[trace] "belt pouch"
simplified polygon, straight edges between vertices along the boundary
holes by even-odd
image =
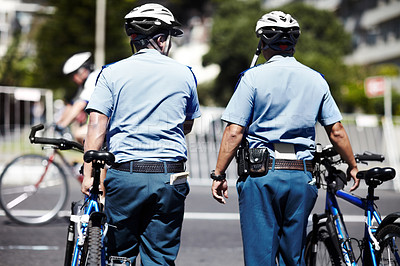
[[[249,174],[249,157],[248,153],[249,149],[248,148],[248,144],[247,140],[244,139],[240,145],[236,153],[237,170],[239,178],[240,177],[247,177]]]
[[[249,172],[250,176],[255,177],[263,176],[267,174],[268,172],[269,153],[267,149],[268,148],[250,148],[249,151]]]

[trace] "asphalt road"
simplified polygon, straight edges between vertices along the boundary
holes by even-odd
[[[181,247],[176,264],[180,266],[221,265],[238,266],[243,265],[243,258],[238,211],[237,196],[234,187],[230,186],[229,197],[227,205],[221,205],[212,199],[209,186],[193,186],[186,202],[186,213],[183,227]],[[66,234],[68,222],[66,217],[60,217],[46,226],[22,226],[12,222],[2,214],[0,218],[0,266],[23,265],[40,266],[63,265]],[[340,200],[342,211],[345,215],[345,219],[350,234],[356,237],[362,236],[362,230],[363,212]],[[378,203],[380,212],[384,216],[395,211],[399,211],[400,194],[396,193],[391,190],[379,190],[376,194],[382,198]],[[324,204],[323,190],[320,190],[320,195],[315,208],[318,212],[322,211]],[[76,183],[71,185],[72,197],[75,201],[81,197]],[[366,190],[361,188],[356,193],[361,196],[365,196]]]

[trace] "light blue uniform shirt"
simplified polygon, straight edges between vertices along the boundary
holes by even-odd
[[[107,138],[109,149],[116,157],[116,162],[124,162],[132,160],[165,161],[187,160],[187,151],[183,129],[184,120],[191,120],[200,116],[199,105],[196,88],[197,84],[196,79],[190,68],[177,62],[153,49],[144,49],[130,57],[104,67],[98,78],[95,90],[90,100],[86,110],[99,112],[110,118]]]
[[[315,147],[315,125],[318,120],[324,126],[334,124],[342,119],[340,112],[331,94],[327,83],[321,74],[300,63],[293,57],[284,57],[277,54],[265,63],[250,69],[243,73],[234,93],[222,116],[222,120],[243,126],[248,128],[247,137],[251,147],[268,147],[273,156],[273,143],[285,143],[294,144],[297,159],[312,160]]]

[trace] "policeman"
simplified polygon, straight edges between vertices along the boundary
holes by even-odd
[[[171,45],[171,37],[181,36],[183,33],[173,15],[168,9],[158,4],[145,4],[134,9],[125,16],[126,35],[130,36],[132,49],[135,53],[130,57],[104,67],[99,76],[95,90],[86,109],[90,114],[85,150],[99,150],[106,135],[109,149],[116,157],[116,164],[109,168],[104,183],[107,193],[105,199],[105,212],[110,226],[107,234],[106,247],[108,256],[129,257],[133,266],[139,251],[142,265],[173,265],[178,253],[184,210],[184,202],[190,188],[186,180],[185,163],[188,155],[184,136],[191,131],[194,119],[200,116],[196,79],[190,68],[179,63],[167,56]],[[92,183],[90,175],[91,169],[90,164],[85,164],[85,175],[81,190],[86,195]]]
[[[63,69],[64,75],[69,76],[78,87],[77,91],[71,102],[67,104],[60,118],[57,122],[57,129],[63,132],[66,127],[70,125],[73,136],[76,140],[82,143],[87,131],[87,116],[84,111],[95,87],[95,83],[100,70],[93,70],[93,65],[90,60],[91,56],[91,52],[83,52],[72,55],[64,64]]]
[[[235,91],[222,116],[228,124],[224,132],[215,170],[211,175],[214,180],[212,186],[212,196],[222,204],[228,196],[225,172],[244,137],[244,143],[248,142],[248,168],[238,181],[237,186],[245,264],[257,266],[262,265],[274,265],[279,250],[286,265],[304,265],[302,254],[305,242],[307,220],[317,198],[317,189],[313,181],[311,162],[315,148],[315,125],[317,121],[324,126],[331,142],[348,165],[348,178],[352,177],[355,183],[351,190],[358,188],[359,181],[356,177],[357,167],[348,137],[340,121],[342,117],[336,104],[330,93],[329,87],[322,75],[298,62],[293,56],[296,43],[300,35],[299,23],[290,15],[279,11],[273,11],[261,17],[256,26],[256,35],[260,38],[259,47],[267,62],[249,69],[242,74]]]

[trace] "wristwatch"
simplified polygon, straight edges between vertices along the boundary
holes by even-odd
[[[221,174],[219,175],[215,175],[215,170],[212,170],[211,174],[210,175],[211,179],[218,181],[222,181],[226,179],[226,173]]]

